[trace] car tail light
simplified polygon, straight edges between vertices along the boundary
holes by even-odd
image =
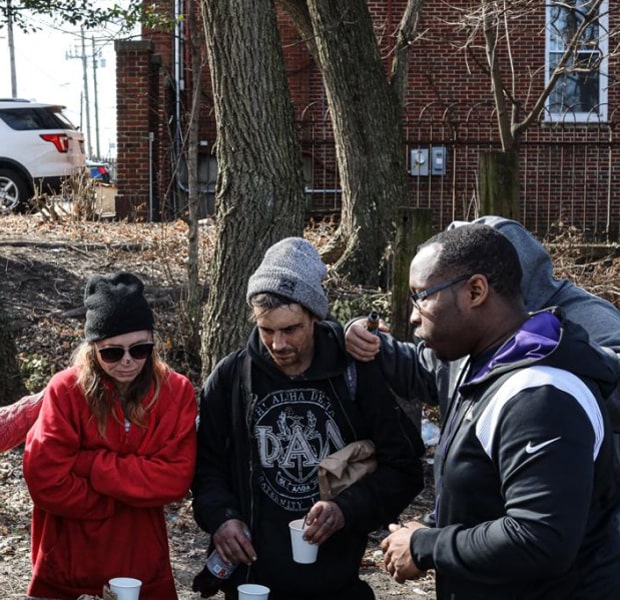
[[[58,152],[65,153],[68,151],[69,145],[69,137],[65,134],[41,134],[40,137],[44,140],[50,142],[54,144]]]

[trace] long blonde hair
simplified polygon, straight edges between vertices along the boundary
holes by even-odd
[[[97,422],[100,435],[104,438],[108,416],[112,416],[116,421],[120,422],[117,414],[113,410],[114,402],[119,393],[113,379],[102,369],[97,360],[95,343],[84,341],[75,351],[73,357],[73,364],[77,371],[77,384],[83,394]],[[121,395],[126,419],[130,422],[140,427],[145,427],[145,413],[157,402],[162,383],[171,369],[157,354],[157,344],[153,350],[153,354],[147,358],[143,368],[138,375],[130,384],[126,392]],[[153,386],[153,397],[147,406],[143,406],[142,402]]]

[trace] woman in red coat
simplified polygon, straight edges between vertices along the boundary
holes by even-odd
[[[86,322],[84,343],[76,350],[72,367],[55,375],[46,388],[40,416],[28,435],[24,455],[24,473],[34,504],[32,523],[32,548],[33,576],[28,589],[29,597],[73,600],[82,594],[101,595],[105,582],[114,577],[132,577],[142,580],[140,600],[173,600],[177,597],[170,563],[164,505],[182,498],[189,489],[195,462],[195,427],[197,408],[193,387],[187,378],[171,370],[156,354],[153,335],[154,316],[143,294],[143,282],[131,273],[118,273],[109,277],[95,276],[90,279],[85,290]]]

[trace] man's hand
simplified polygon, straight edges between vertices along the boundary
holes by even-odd
[[[243,563],[248,565],[257,559],[255,550],[251,542],[249,529],[243,521],[236,519],[231,519],[224,522],[213,535],[213,541],[222,559],[229,563]]]
[[[347,352],[354,358],[363,362],[368,362],[374,359],[380,348],[380,338],[366,329],[366,318],[362,318],[353,322],[347,329],[345,333],[345,344]],[[387,330],[385,323],[381,320],[379,329],[383,332]]]
[[[304,534],[304,538],[311,543],[320,544],[327,540],[333,533],[344,527],[345,523],[344,516],[339,506],[334,501],[319,501],[313,505],[306,517],[306,522],[308,526]]]
[[[392,533],[383,540],[381,544],[386,569],[395,580],[399,583],[403,583],[407,580],[417,579],[426,573],[420,570],[413,561],[410,551],[410,539],[413,532],[417,529],[426,528],[423,524],[412,521],[403,526],[394,524],[389,524],[389,529]]]

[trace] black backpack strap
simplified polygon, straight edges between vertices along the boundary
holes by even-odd
[[[251,393],[251,376],[252,362],[250,356],[246,351],[241,368],[241,374],[240,372],[242,387],[246,393]]]
[[[357,388],[357,369],[356,364],[354,360],[350,360],[347,365],[345,372],[345,379],[348,390],[352,401],[355,402],[356,398]]]
[[[233,424],[245,422],[247,426],[247,409],[250,402],[252,393],[251,389],[251,379],[252,361],[247,351],[239,350],[235,358],[234,369],[232,373],[232,398],[241,398],[241,402],[232,402],[231,411],[232,420]]]
[[[351,401],[355,403],[357,390],[357,369],[355,360],[348,355],[347,354],[348,360],[346,369],[344,373],[344,377]],[[336,339],[342,339],[342,332],[340,324],[329,319],[322,321],[322,323],[326,324],[331,330]]]

